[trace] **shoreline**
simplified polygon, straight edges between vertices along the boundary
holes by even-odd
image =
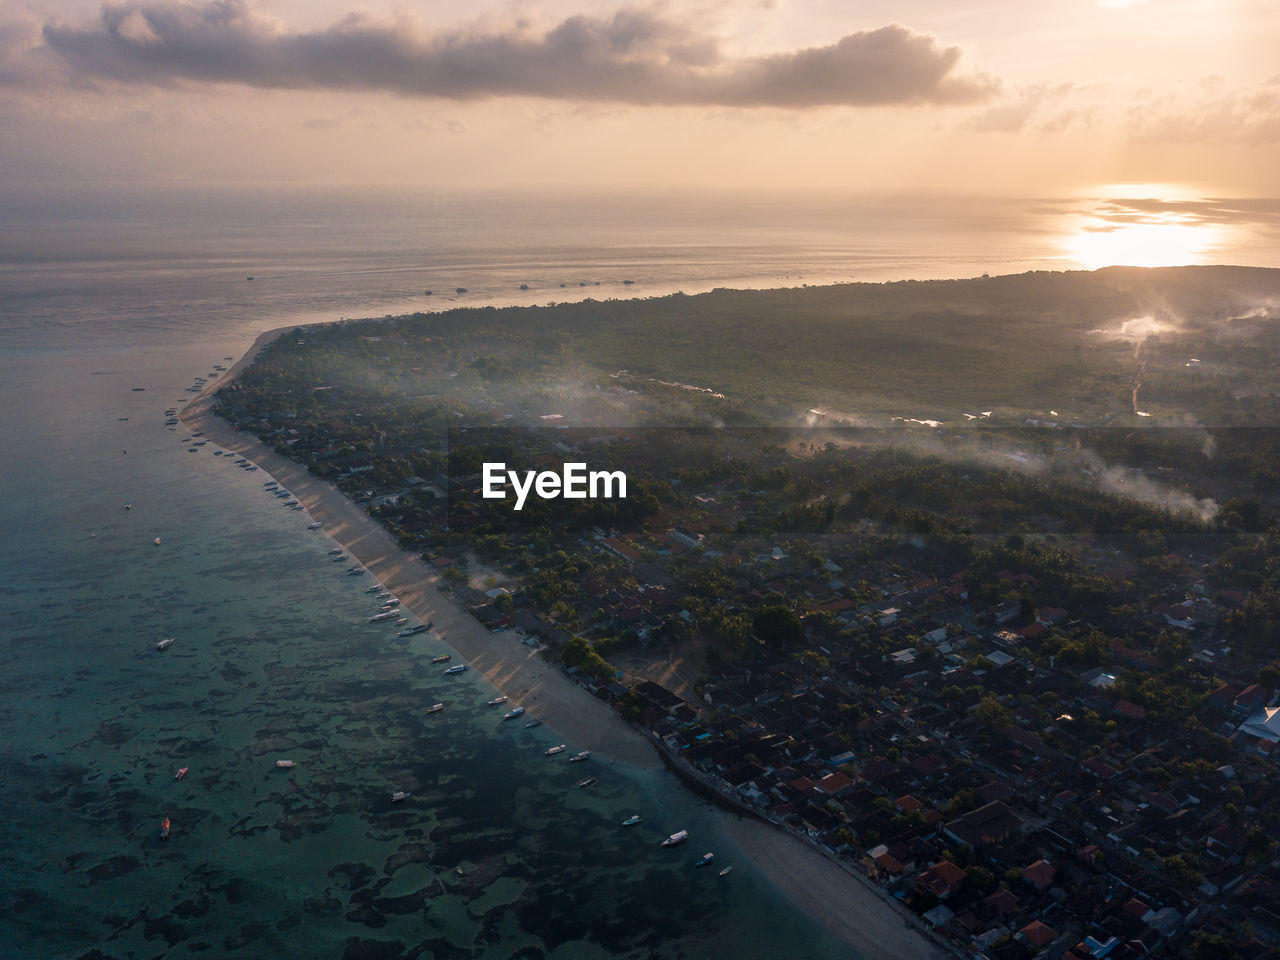
[[[299,324],[292,324],[261,333],[242,357],[221,376],[184,404],[178,415],[180,422],[226,449],[247,458],[290,490],[313,521],[323,521],[321,532],[328,535],[393,594],[465,662],[501,692],[563,736],[573,749],[589,749],[595,755],[616,754],[618,763],[646,771],[663,767],[665,759],[647,736],[625,722],[617,711],[587,692],[508,631],[492,634],[439,587],[441,580],[419,558],[402,548],[384,527],[331,484],[310,474],[306,467],[274,451],[255,436],[235,430],[210,410],[215,390],[232,382],[266,345]],[[723,811],[722,826],[760,873],[802,911],[860,952],[873,943],[875,960],[934,960],[951,956],[881,892],[788,832],[741,812]]]

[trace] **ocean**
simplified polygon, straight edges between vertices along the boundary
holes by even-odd
[[[887,228],[883,205],[741,198],[663,199],[362,194],[275,188],[13,191],[0,200],[0,385],[5,589],[0,594],[0,957],[525,958],[871,957],[838,942],[782,897],[766,876],[741,868],[725,879],[690,864],[705,849],[736,859],[719,814],[664,772],[598,766],[594,790],[575,789],[576,770],[541,756],[555,731],[499,723],[484,680],[442,677],[428,662],[439,643],[367,627],[367,584],[325,561],[330,542],[262,490],[265,474],[242,471],[164,420],[194,379],[238,359],[258,333],[281,325],[427,309],[875,279],[962,276],[1064,266],[1051,229],[1014,211],[984,219],[980,203],[919,200]],[[683,826],[695,837],[686,848],[660,850],[656,841]],[[448,693],[449,711],[423,714]],[[633,812],[645,823],[618,827]]]

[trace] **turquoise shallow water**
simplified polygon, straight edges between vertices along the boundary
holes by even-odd
[[[212,454],[213,444],[188,453],[185,428],[165,428],[162,411],[186,396],[182,387],[246,345],[244,336],[151,344],[122,336],[127,348],[79,347],[74,339],[0,354],[5,490],[0,516],[5,538],[0,616],[0,957],[555,957],[796,957],[849,955],[743,866],[726,880],[691,863],[705,849],[718,850],[722,863],[737,860],[715,812],[662,771],[629,771],[604,764],[568,764],[541,755],[556,733],[501,721],[492,688],[468,675],[446,679],[428,660],[441,649],[428,633],[405,639],[365,622],[372,607],[366,578],[349,578],[325,556],[332,542],[263,491],[264,472],[249,473]],[[687,847],[661,851],[657,840],[683,826],[695,837]],[[589,791],[574,786],[588,765],[601,782]],[[173,821],[168,842],[156,839],[162,817]],[[647,820],[624,830],[619,822],[637,811]],[[413,793],[402,805],[389,800],[395,789]],[[450,706],[440,715],[423,712],[440,699]],[[167,635],[177,641],[162,653],[153,645]]]

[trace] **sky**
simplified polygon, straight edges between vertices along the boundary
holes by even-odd
[[[284,181],[323,184],[640,191],[658,189],[1070,195],[1106,184],[1162,184],[1162,199],[1271,196],[1280,166],[1280,16],[1274,0],[725,0],[618,3],[570,0],[401,3],[394,0],[128,0],[104,4],[84,0],[10,1],[0,15],[0,182],[67,181],[126,182]]]

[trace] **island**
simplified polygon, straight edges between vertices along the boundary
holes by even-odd
[[[450,599],[459,640],[500,661],[542,671],[535,681],[615,755],[657,757],[694,789],[749,818],[752,842],[800,851],[871,892],[890,956],[920,956],[921,945],[891,933],[897,912],[936,948],[1020,960],[1046,949],[1066,958],[1141,956],[1241,957],[1257,953],[1249,925],[1273,924],[1280,828],[1272,801],[1280,736],[1280,568],[1278,402],[1280,270],[1190,266],[836,286],[495,309],[488,307],[291,328],[261,342],[255,356],[187,407],[187,422],[216,412],[224,445],[237,435],[293,470],[290,489],[328,485],[348,498],[323,522],[356,555],[376,538],[389,574]],[[530,501],[523,511],[479,495],[484,462],[536,469],[573,460],[627,473],[626,498]]]

